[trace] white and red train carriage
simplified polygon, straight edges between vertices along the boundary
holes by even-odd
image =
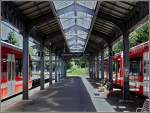
[[[3,41],[1,41],[1,75],[0,80],[1,84],[0,93],[0,98],[1,100],[7,98],[16,94],[22,92],[23,88],[23,84],[22,67],[22,57],[23,55],[22,50],[15,46],[11,44],[7,43]],[[31,73],[31,58],[29,55],[29,78],[28,82],[29,90],[32,86]]]
[[[148,98],[149,90],[150,71],[149,73],[150,65],[150,61],[149,45],[149,41],[142,43],[136,46],[131,48],[129,51],[129,83],[130,91],[135,93],[139,95],[147,96]],[[123,60],[124,60],[123,56],[123,52],[120,52],[120,53],[113,56],[113,83],[118,86],[122,88],[123,88],[124,78],[124,69]],[[108,74],[108,59],[106,59],[105,62],[105,75],[107,78]]]

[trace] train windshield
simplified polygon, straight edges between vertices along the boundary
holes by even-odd
[[[130,61],[130,74],[134,75],[138,75],[137,76],[141,74],[141,58],[131,58]]]

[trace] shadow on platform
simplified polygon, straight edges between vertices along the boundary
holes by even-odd
[[[130,94],[130,96],[128,100],[126,101],[123,100],[123,95],[121,94],[123,94],[121,90],[122,89],[114,88],[114,90],[112,94],[109,98],[105,98],[105,101],[111,106],[112,106],[113,109],[117,112],[135,112],[136,110],[136,108],[142,107],[145,99],[145,97],[138,96],[134,94]],[[87,79],[93,87],[94,89],[98,89],[99,85],[98,86],[99,81],[97,80],[95,80],[87,78]]]
[[[61,82],[55,84],[50,87],[48,87],[44,90],[42,90],[30,96],[30,100],[26,101],[20,101],[15,104],[6,110],[7,111],[14,111],[19,112],[23,111],[28,112],[37,112],[35,111],[41,112],[39,111],[44,112],[50,111],[52,112],[56,111],[69,112],[95,112],[96,110],[84,85],[80,77],[70,77],[63,80],[61,80]]]

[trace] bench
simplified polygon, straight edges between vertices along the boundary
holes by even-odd
[[[98,92],[104,92],[104,94],[107,98],[111,97],[113,89],[113,84],[111,82],[107,81],[101,81],[101,83],[99,83]]]
[[[137,107],[136,112],[149,112],[149,99],[146,99],[144,102],[144,103],[142,108],[138,108]]]
[[[107,89],[107,81],[105,80],[101,80],[100,83],[96,83],[99,85],[98,90],[100,92],[104,92],[105,89]]]

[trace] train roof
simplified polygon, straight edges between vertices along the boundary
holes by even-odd
[[[149,41],[145,42],[144,42],[135,46],[129,49],[131,50],[131,51],[135,49],[147,47],[145,46],[149,46],[148,43],[149,45]]]
[[[147,42],[144,42],[135,46],[131,48],[130,48],[129,52],[131,52],[138,49],[139,51],[139,49],[143,49],[147,47],[149,47],[149,41],[145,41]],[[114,57],[120,56],[123,51],[120,52],[115,54]],[[107,57],[103,60],[107,60],[109,58]]]
[[[1,45],[5,47],[12,48],[10,49],[16,50],[22,52],[22,49],[14,45],[4,41],[1,41]]]

